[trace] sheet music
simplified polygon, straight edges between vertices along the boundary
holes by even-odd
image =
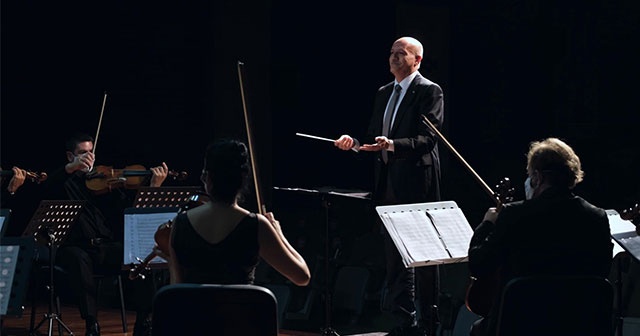
[[[453,209],[440,209],[428,210],[429,213],[434,219],[435,224],[440,232],[441,236],[451,255],[451,258],[461,258],[461,261],[466,260],[471,238],[473,234],[473,230],[466,220],[465,216],[460,208],[455,208]]]
[[[143,259],[152,252],[153,247],[155,244],[155,234],[160,225],[174,219],[178,212],[178,211],[165,212],[145,213],[125,213],[124,218],[125,237],[124,240],[124,264],[138,264],[140,261],[136,258]],[[167,263],[163,258],[158,257],[153,259],[150,263]]]
[[[434,259],[442,259],[449,258],[449,255],[442,244],[439,239],[439,235],[424,212],[420,211],[406,211],[401,212],[394,212],[383,214],[383,222],[390,224],[385,225],[390,235],[396,246],[401,252],[405,266],[410,265],[418,261],[426,261]]]
[[[627,252],[634,256],[634,258],[640,261],[640,236],[638,236],[636,232],[630,232],[626,233],[613,234],[613,236],[616,241],[620,243]]]
[[[613,239],[613,235],[623,233],[627,233],[631,232],[635,233],[635,225],[631,222],[627,220],[622,219],[617,211],[612,209],[606,210],[609,220],[610,232],[612,236],[612,242],[614,246],[612,254],[612,258],[616,256],[617,254],[626,251],[615,239]]]
[[[413,267],[466,261],[468,249],[473,232],[462,212],[454,201],[439,202],[375,207],[403,259],[405,267]]]
[[[18,260],[18,255],[20,250],[20,246],[8,245],[1,245],[0,248],[0,315],[6,315],[7,313],[9,303],[11,296],[12,285],[14,280],[14,276]]]

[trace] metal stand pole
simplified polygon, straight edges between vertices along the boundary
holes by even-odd
[[[59,315],[59,311],[56,307],[56,312],[54,312],[55,298],[54,275],[54,262],[56,254],[55,237],[48,227],[48,234],[49,240],[48,244],[50,253],[49,269],[50,275],[48,290],[49,290],[49,305],[48,312],[35,328],[33,331],[35,336],[35,331],[39,329],[45,322],[48,322],[48,336],[52,336],[53,332],[53,322],[56,321],[58,325],[59,334],[62,335],[62,327],[69,335],[73,336],[73,333],[70,329],[61,319]]]
[[[330,202],[324,193],[322,196],[323,207],[325,208],[325,257],[324,255],[325,263],[325,327],[321,331],[321,336],[340,336],[331,326],[331,292],[329,287],[330,283],[330,264],[329,260],[330,250],[330,223],[329,212]]]

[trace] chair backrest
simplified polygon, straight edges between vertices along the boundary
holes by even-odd
[[[278,317],[277,302],[274,295],[269,289],[254,285],[184,284],[171,284],[160,288],[154,297],[152,319],[152,331],[154,336],[173,335],[235,335],[258,336],[278,336]]]
[[[283,324],[287,311],[288,305],[290,301],[291,295],[291,290],[288,285],[282,284],[261,284],[259,285],[268,289],[273,293],[276,298],[278,306],[278,322],[280,326]]]
[[[497,323],[497,336],[513,335],[525,336],[530,335],[579,335],[583,336],[594,335],[613,335],[613,287],[607,279],[593,276],[532,276],[513,279],[505,286],[502,295]]]

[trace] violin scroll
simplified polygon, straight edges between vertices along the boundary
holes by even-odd
[[[173,171],[170,170],[167,174],[167,177],[177,181],[183,181],[187,179],[188,175],[188,173],[184,171],[177,172]]]
[[[495,187],[496,191],[493,196],[496,198],[498,209],[501,209],[504,204],[515,201],[514,200],[515,189],[516,188],[512,187],[510,179],[507,177],[503,177]]]
[[[635,205],[629,208],[623,210],[620,216],[623,220],[627,220],[632,221],[639,215],[640,215],[640,203],[636,203]]]

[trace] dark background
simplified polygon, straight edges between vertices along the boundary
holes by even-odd
[[[50,171],[65,163],[64,141],[73,130],[96,134],[105,90],[108,94],[96,150],[97,164],[123,168],[136,163],[151,167],[165,161],[172,170],[189,172],[187,182],[168,181],[165,185],[197,185],[205,144],[219,137],[247,138],[236,62],[245,62],[244,79],[260,181],[267,206],[278,202],[272,187],[325,188],[369,191],[373,171],[366,155],[339,151],[329,143],[295,136],[296,132],[331,138],[347,133],[358,136],[366,129],[376,88],[392,80],[387,61],[390,45],[398,37],[410,34],[423,42],[426,54],[420,72],[441,85],[445,93],[445,137],[478,175],[491,187],[504,177],[510,177],[521,199],[528,142],[552,135],[566,140],[580,155],[587,178],[575,191],[599,206],[620,210],[638,201],[638,98],[640,7],[635,1],[482,1],[395,1],[382,5],[344,1],[307,2],[276,0],[269,2],[220,1],[210,2],[96,2],[6,1],[2,2],[1,107],[1,163],[4,170],[14,165],[33,171]],[[456,201],[474,226],[492,201],[471,173],[446,146],[442,146],[444,199]],[[38,185],[27,182],[20,192],[9,232],[20,233],[39,201]]]

